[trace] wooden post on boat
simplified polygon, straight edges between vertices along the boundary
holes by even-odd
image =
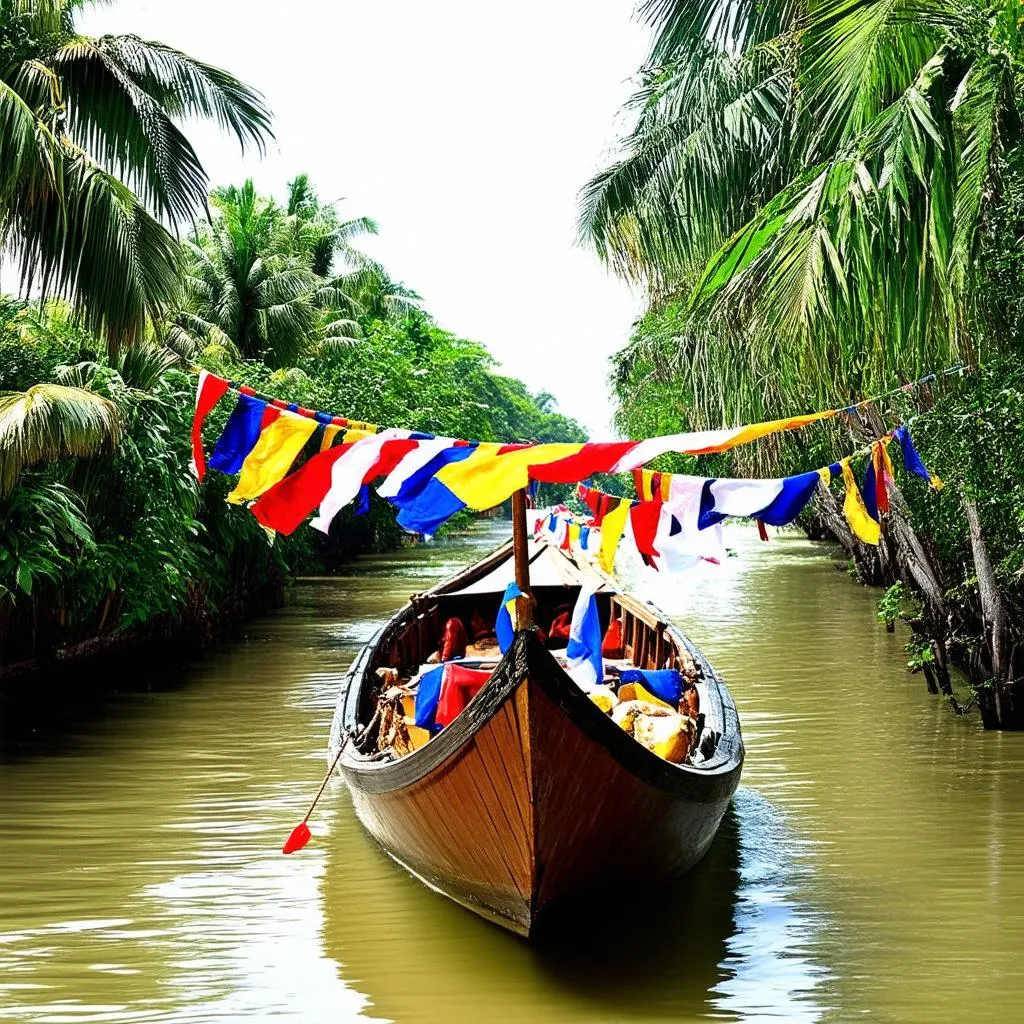
[[[525,488],[513,492],[512,501],[513,533],[513,546],[515,577],[516,584],[525,596],[516,599],[517,629],[524,629],[534,624],[534,601],[530,586],[528,539],[527,532],[527,497]]]

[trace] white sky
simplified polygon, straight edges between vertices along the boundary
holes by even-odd
[[[256,0],[116,0],[111,5],[87,9],[78,22],[84,33],[130,32],[179,47],[193,56],[225,67],[265,93],[274,113],[277,142],[266,158],[239,155],[236,145],[212,131],[188,129],[215,184],[236,182],[251,174],[260,189],[281,196],[288,178],[307,170],[324,199],[346,197],[342,213],[375,217],[381,235],[365,248],[424,297],[426,307],[444,328],[485,343],[508,372],[556,395],[563,411],[582,420],[597,437],[609,433],[608,356],[625,342],[641,301],[602,269],[595,255],[574,245],[577,191],[608,156],[615,137],[616,117],[646,50],[647,30],[633,20],[633,0]]]

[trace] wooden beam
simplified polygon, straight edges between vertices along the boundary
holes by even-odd
[[[527,498],[525,489],[520,489],[513,493],[512,500],[513,532],[513,549],[516,584],[525,596],[516,600],[517,621],[516,626],[518,630],[534,625],[534,602],[530,586],[528,537],[527,532]]]

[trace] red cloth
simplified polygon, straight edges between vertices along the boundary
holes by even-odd
[[[251,507],[251,511],[260,523],[285,535],[291,534],[322,501],[330,488],[332,471],[335,462],[353,446],[350,442],[313,455],[300,469],[284,478],[264,493]]]
[[[660,501],[641,501],[633,504],[630,511],[630,519],[635,543],[638,550],[644,556],[657,557],[659,553],[654,546],[654,539],[657,531],[662,504]]]
[[[609,659],[620,659],[624,657],[623,639],[621,621],[615,617],[610,623],[602,641],[601,650],[602,656]]]
[[[456,663],[445,664],[435,721],[438,725],[447,726],[464,710],[466,706],[480,691],[491,676],[490,670],[472,669],[460,666]]]
[[[567,611],[563,611],[555,617],[548,631],[548,636],[549,642],[561,640],[568,641],[570,635],[571,619],[571,613]]]
[[[381,447],[378,459],[363,476],[362,484],[368,484],[379,477],[388,475],[398,464],[404,456],[418,447],[420,441],[413,439],[396,439],[384,442]]]
[[[877,442],[873,447],[871,456],[875,473],[876,505],[879,515],[888,512],[890,506],[887,487],[887,473],[884,456],[884,448],[881,442]]]
[[[756,519],[760,540],[768,543],[769,539],[765,522],[760,519]]]
[[[219,401],[229,389],[228,381],[204,370],[200,377],[191,434],[193,466],[198,480],[202,481],[206,472],[205,456],[202,439],[202,427],[206,418]]]
[[[553,483],[573,483],[599,472],[608,472],[610,467],[637,446],[636,440],[622,442],[604,442],[590,443],[580,452],[549,463],[530,467],[529,474],[531,480]]]
[[[465,656],[467,644],[467,637],[465,628],[461,620],[457,617],[450,617],[446,622],[443,630],[440,648],[441,661],[446,662]]]

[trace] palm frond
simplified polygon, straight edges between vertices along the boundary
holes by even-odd
[[[48,193],[59,195],[61,163],[59,145],[48,127],[37,119],[29,105],[8,83],[0,79],[0,243],[12,218],[7,205],[12,195],[21,193],[33,198],[39,198]]]
[[[656,64],[665,64],[681,51],[707,40],[721,50],[736,51],[773,39],[792,30],[810,5],[809,0],[781,0],[774,2],[759,0],[644,0],[639,7],[640,18],[658,29],[651,50],[650,62]]]
[[[180,248],[165,228],[149,215],[129,188],[81,155],[63,146],[58,157],[63,196],[48,190],[35,194],[24,185],[12,206],[10,246],[20,271],[23,290],[39,289],[44,296],[56,296],[74,301],[84,325],[105,338],[112,352],[143,337],[146,317],[159,318],[173,304],[179,288]]]
[[[119,353],[112,361],[114,368],[128,387],[140,392],[152,392],[165,373],[179,363],[179,357],[174,351],[164,346],[150,343],[134,346]]]
[[[188,221],[207,206],[208,178],[191,144],[159,105],[123,71],[100,44],[80,36],[62,45],[51,59],[60,76],[67,108],[67,131],[76,144],[91,154],[92,158],[131,187],[152,212],[176,226]]]
[[[915,80],[923,64],[932,57],[943,41],[943,34],[928,19],[920,17],[921,8],[945,2],[937,0],[841,0],[827,0],[812,5],[802,25],[803,50],[798,74],[808,109],[814,113],[807,125],[813,139],[810,152],[829,155],[865,130],[873,118],[895,101]]]
[[[22,470],[37,463],[73,456],[91,456],[107,450],[120,440],[124,426],[121,414],[112,402],[89,391],[53,384],[37,384],[24,393],[0,393],[0,495],[9,493]]]
[[[135,35],[101,36],[94,44],[110,65],[117,68],[171,117],[177,119],[202,118],[213,119],[222,129],[234,133],[243,149],[252,145],[262,154],[268,140],[273,138],[270,112],[262,95],[222,69],[196,60],[178,50],[158,42],[143,40]]]
[[[958,176],[956,184],[953,218],[954,224],[951,269],[955,283],[963,290],[968,284],[970,266],[975,254],[975,245],[985,192],[990,180],[992,162],[997,143],[997,130],[1001,112],[1007,107],[1007,94],[1012,92],[1012,76],[1009,68],[997,56],[987,55],[971,67],[961,82],[953,102],[954,127],[960,139]]]

